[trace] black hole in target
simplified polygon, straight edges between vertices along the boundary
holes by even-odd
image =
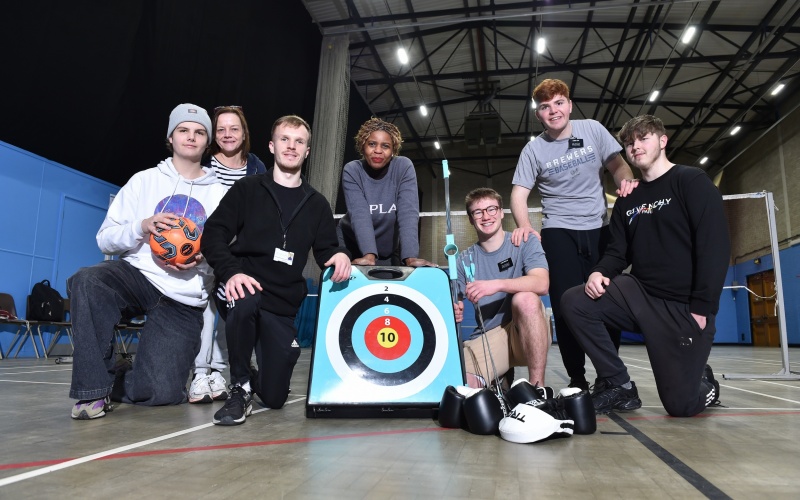
[[[382,293],[374,295],[363,299],[356,303],[345,315],[340,326],[339,347],[343,358],[347,364],[354,372],[363,374],[370,382],[377,385],[390,386],[402,385],[415,379],[428,367],[434,355],[436,344],[434,327],[428,315],[419,305],[407,298],[398,295]],[[355,323],[364,311],[379,305],[389,305],[404,308],[418,320],[423,334],[423,344],[419,357],[407,368],[397,373],[384,373],[368,367],[357,356],[352,344],[353,328]],[[389,302],[384,301],[388,296]]]
[[[403,276],[402,272],[395,269],[379,268],[368,271],[368,275],[373,278],[384,280],[388,280],[397,279]]]

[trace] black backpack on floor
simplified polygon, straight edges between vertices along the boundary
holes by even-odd
[[[28,319],[42,321],[54,321],[59,322],[64,320],[64,300],[58,291],[51,287],[49,280],[43,280],[33,286],[29,301],[29,309],[27,312]]]

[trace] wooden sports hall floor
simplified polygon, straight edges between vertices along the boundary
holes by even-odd
[[[67,397],[71,364],[56,365],[52,360],[0,359],[0,389],[2,396],[0,475],[0,498],[214,498],[372,499],[655,498],[800,498],[800,382],[769,380],[723,380],[722,373],[771,374],[782,368],[778,349],[726,346],[714,347],[710,361],[721,382],[721,405],[691,419],[670,419],[659,403],[644,346],[623,345],[621,352],[639,389],[644,406],[638,411],[598,418],[598,433],[524,445],[507,442],[496,436],[476,436],[461,430],[442,429],[432,419],[306,419],[304,401],[311,352],[305,348],[295,373],[288,405],[280,411],[259,409],[240,427],[220,427],[210,424],[212,415],[222,403],[154,408],[119,405],[106,417],[93,421],[74,421],[69,417],[71,402]],[[566,385],[566,376],[555,345],[550,350],[547,382],[557,390]],[[800,367],[800,350],[790,350],[791,367]]]

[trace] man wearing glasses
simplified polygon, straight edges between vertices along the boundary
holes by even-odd
[[[476,304],[476,320],[480,326],[475,332],[476,336],[484,332],[487,340],[503,333],[507,338],[507,352],[491,351],[495,361],[508,358],[510,367],[527,365],[531,384],[544,385],[545,368],[550,340],[540,296],[549,293],[549,271],[543,250],[537,238],[530,238],[516,247],[511,241],[511,234],[502,229],[503,212],[501,196],[494,189],[480,188],[469,193],[465,200],[468,216],[477,233],[478,241],[461,254],[458,265],[458,283],[460,298],[465,298]],[[489,383],[494,375],[491,360],[488,365],[483,355],[464,357],[467,374],[480,374]],[[457,322],[463,320],[463,302],[459,300],[454,306]],[[498,372],[508,367],[496,365]]]

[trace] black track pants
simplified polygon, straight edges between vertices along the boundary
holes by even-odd
[[[561,297],[568,289],[585,283],[590,271],[599,260],[608,240],[608,228],[605,227],[593,230],[574,230],[558,228],[549,228],[542,230],[542,244],[548,263],[550,279],[549,295],[554,316],[557,339],[563,363],[571,379],[582,380],[585,376],[585,356],[584,351],[574,337],[562,314]],[[609,329],[608,334],[618,350],[620,340],[620,330]]]
[[[711,349],[715,332],[715,315],[708,315],[706,329],[702,330],[689,312],[689,305],[654,297],[648,294],[636,278],[626,273],[613,278],[602,297],[595,301],[586,295],[583,286],[570,289],[562,296],[562,309],[575,337],[591,360],[599,377],[606,379],[613,385],[621,385],[630,380],[627,369],[607,333],[606,325],[643,334],[660,399],[669,414],[678,417],[692,416],[705,409],[706,395],[700,383]]]

